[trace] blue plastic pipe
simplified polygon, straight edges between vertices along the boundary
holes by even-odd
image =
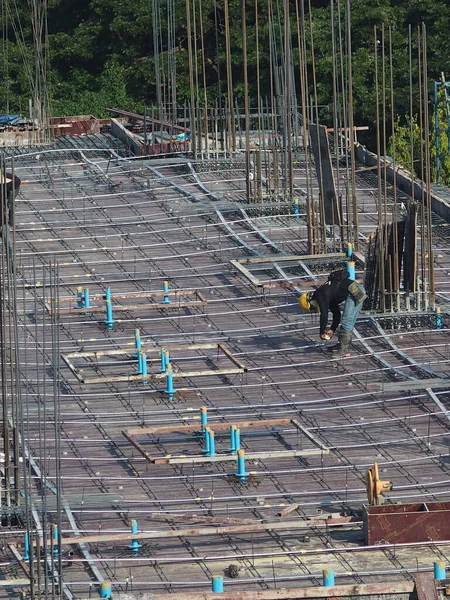
[[[234,438],[235,454],[240,448],[240,430],[239,428],[235,426],[234,431]]]
[[[240,448],[240,430],[234,425],[230,427],[230,439],[231,437],[230,452],[235,455]]]
[[[348,274],[349,279],[355,280],[356,279],[356,275],[355,264],[353,261],[348,261],[346,264],[346,266]]]
[[[28,533],[25,533],[24,538],[24,551],[23,560],[28,560],[30,559],[29,548],[29,537]]]
[[[328,587],[334,586],[335,584],[335,577],[334,570],[332,569],[324,569],[323,572],[323,586]]]
[[[446,565],[444,561],[439,561],[434,563],[434,579],[437,580],[442,580],[446,579]]]
[[[166,358],[166,352],[165,348],[162,348],[161,351],[161,357],[160,355],[161,361],[161,370],[160,368],[161,373],[165,373],[167,369]]]
[[[83,292],[83,296],[84,308],[90,308],[90,303],[89,290],[88,288],[84,288]]]
[[[84,308],[83,297],[82,287],[80,286],[81,287],[77,287],[77,307],[80,308]]]
[[[139,374],[142,375],[146,375],[148,374],[147,363],[147,358],[145,353],[140,350],[138,353],[139,357],[140,364],[139,367]],[[142,380],[143,384],[148,384],[147,380]]]
[[[165,281],[163,283],[163,289],[164,293],[165,293],[163,302],[166,303],[170,303],[170,299],[168,295],[165,294],[167,294],[169,290],[168,283],[169,282]]]
[[[53,547],[54,556],[57,557],[58,555],[58,527],[57,525],[53,525],[52,527]]]
[[[131,543],[128,547],[133,550],[134,555],[138,557],[139,548],[143,545],[139,544],[139,543],[137,539],[132,539]],[[134,520],[131,520],[131,533],[133,534],[137,534],[138,532],[138,525],[137,520],[132,519]]]
[[[134,331],[135,341],[135,347],[138,352],[141,348],[141,342],[140,331],[139,329],[135,329]]]
[[[246,483],[246,478],[249,474],[245,469],[245,452],[242,448],[237,451],[237,455],[238,469],[235,475],[240,478],[241,483]]]
[[[204,431],[205,433],[205,447],[203,451],[204,454],[209,455],[210,447],[210,440],[209,429],[207,426]]]
[[[230,432],[230,447],[229,449],[232,454],[235,454],[237,449],[235,446],[235,436],[234,429],[235,431],[235,426],[231,425],[229,430]]]
[[[166,373],[166,387],[165,391],[169,396],[169,400],[173,400],[173,395],[176,391],[174,387],[173,386],[173,376],[172,367],[170,363],[170,361],[167,366]]]
[[[106,307],[106,320],[105,322],[109,329],[112,329],[113,327],[114,322],[112,313],[112,309],[111,292],[110,288],[107,288],[106,291],[105,295]]]
[[[111,598],[112,590],[112,586],[110,582],[106,581],[105,581],[101,583],[100,590],[100,598],[104,598],[108,599]]]
[[[209,428],[207,430],[207,436],[209,436],[209,451],[207,452],[207,456],[215,456],[215,435],[214,431]]]
[[[347,258],[351,258],[353,254],[353,244],[349,242],[347,245]]]
[[[207,408],[206,406],[202,406],[201,408],[200,406],[200,412],[201,428],[203,432],[204,430],[207,425],[208,420],[207,415]]]
[[[212,580],[212,589],[213,593],[221,593],[224,591],[223,578],[221,577],[214,577]]]

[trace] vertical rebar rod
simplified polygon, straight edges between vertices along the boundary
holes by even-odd
[[[399,253],[398,230],[397,190],[396,155],[396,137],[395,124],[394,101],[394,88],[393,65],[392,32],[392,27],[389,25],[389,62],[390,84],[390,97],[391,129],[392,151],[393,187],[392,227],[393,241],[393,279],[394,295],[392,298],[393,305],[395,297],[395,306],[396,310],[400,311],[400,292]]]
[[[422,23],[423,67],[423,93],[424,127],[425,149],[425,179],[426,201],[426,223],[425,227],[426,237],[426,242],[423,259],[427,267],[428,274],[427,281],[428,286],[425,291],[427,300],[427,308],[434,309],[435,305],[434,282],[434,256],[432,242],[432,221],[431,198],[431,175],[430,152],[430,135],[428,102],[429,104],[428,87],[427,52],[427,42],[426,25]],[[422,224],[422,238],[424,233],[424,224]]]
[[[248,204],[251,200],[250,161],[250,129],[249,108],[248,85],[247,45],[246,4],[246,0],[241,0],[241,20],[242,42],[243,64],[244,99],[245,125],[245,155],[246,189],[246,201]]]
[[[194,78],[192,42],[191,19],[191,4],[190,0],[186,0],[186,8],[187,30],[188,53],[189,75],[190,97],[190,107],[191,109],[190,118],[191,140],[193,157],[196,158],[197,152],[196,136],[195,117],[195,101]]]
[[[233,100],[233,82],[232,73],[231,50],[230,36],[229,17],[229,5],[228,0],[224,0],[225,37],[226,47],[226,62],[227,84],[228,124],[228,135],[229,141],[228,145],[230,154],[232,154],[236,151],[235,128],[234,103]]]
[[[354,135],[354,122],[353,99],[352,59],[351,15],[351,11],[350,0],[346,0],[347,22],[347,54],[348,88],[348,116],[350,147],[351,173],[352,216],[353,228],[352,237],[355,251],[359,250],[358,223],[358,206],[356,192],[356,185]]]
[[[384,313],[385,307],[385,292],[384,253],[382,249],[384,248],[383,213],[382,187],[381,164],[380,113],[379,83],[378,64],[378,34],[377,27],[374,25],[374,46],[375,86],[376,108],[376,135],[377,157],[377,200],[378,202],[377,211],[379,251],[376,257],[376,263],[375,267],[378,271],[380,304],[380,308]]]

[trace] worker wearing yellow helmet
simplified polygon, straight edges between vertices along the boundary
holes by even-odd
[[[350,356],[349,348],[353,334],[353,329],[365,298],[367,297],[362,283],[349,278],[347,270],[343,269],[331,273],[326,283],[322,285],[315,290],[302,294],[299,299],[299,305],[304,310],[320,314],[320,339],[325,340],[331,339],[341,322],[341,328],[339,334],[339,343],[330,349],[337,356]],[[332,312],[332,323],[328,326],[328,312]],[[341,311],[339,305],[344,302],[344,306],[341,320]]]

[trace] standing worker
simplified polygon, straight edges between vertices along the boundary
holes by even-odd
[[[14,202],[21,184],[20,178],[11,173],[6,173],[0,169],[0,215],[1,221],[0,230],[0,234],[5,243],[5,251],[12,270],[14,270],[12,231],[14,228]]]
[[[349,348],[353,334],[353,329],[364,301],[367,296],[362,283],[349,278],[347,269],[331,272],[326,283],[322,285],[314,291],[303,293],[298,300],[301,308],[308,311],[317,311],[320,316],[320,339],[325,340],[331,339],[340,323],[341,327],[339,334],[339,343],[331,348],[335,356],[344,357],[350,356]],[[333,316],[331,327],[328,329],[328,314],[329,310]],[[341,312],[339,306],[344,301],[344,306],[341,323]]]
[[[20,178],[10,173],[5,173],[0,170],[0,202],[3,209],[4,220],[3,224],[11,226],[13,225],[13,204],[21,184]]]

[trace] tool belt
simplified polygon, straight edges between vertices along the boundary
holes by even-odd
[[[348,292],[351,294],[357,305],[361,304],[367,298],[367,294],[366,294],[363,286],[355,281],[353,281],[348,287]]]

